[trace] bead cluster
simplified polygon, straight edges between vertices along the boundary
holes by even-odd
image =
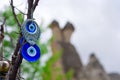
[[[31,19],[27,19],[23,24],[21,28],[22,34],[22,38],[20,39],[20,43],[22,46],[21,53],[24,59],[25,59],[29,62],[33,62],[37,61],[40,57],[40,48],[37,46],[36,41],[39,39],[40,35],[40,29],[36,22],[35,21]],[[23,42],[25,39],[25,43]]]

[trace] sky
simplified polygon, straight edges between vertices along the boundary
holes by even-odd
[[[120,74],[120,48],[120,21],[120,4],[119,6],[120,0],[40,0],[39,4],[38,5],[34,14],[34,17],[39,24],[43,23],[42,25],[44,28],[48,27],[46,26],[51,23],[54,19],[58,21],[60,25],[60,26],[62,29],[67,21],[68,21],[72,22],[75,28],[75,32],[73,34],[71,39],[71,43],[75,46],[81,58],[83,63],[86,64],[88,63],[89,55],[93,52],[94,52],[107,72],[119,72]],[[15,0],[15,2],[14,3],[16,7],[22,11],[25,12],[26,2],[28,1],[24,0]],[[44,43],[45,42],[51,37],[51,30],[47,28],[46,32],[41,35],[41,39]],[[8,0],[3,0],[5,1],[0,1],[0,9],[5,9],[9,4]]]

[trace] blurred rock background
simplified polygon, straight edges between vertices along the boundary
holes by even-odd
[[[94,53],[91,53],[90,57],[89,58],[88,64],[87,65],[83,65],[82,60],[81,62],[81,57],[79,57],[78,52],[77,53],[76,49],[73,44],[71,44],[70,40],[71,36],[74,31],[75,28],[74,27],[72,24],[73,23],[67,22],[63,29],[61,29],[58,22],[54,20],[51,24],[50,27],[52,30],[53,35],[53,39],[51,45],[52,51],[54,56],[56,54],[61,54],[60,58],[59,59],[55,64],[57,65],[52,67],[55,67],[53,68],[60,67],[61,67],[63,71],[63,72],[59,74],[61,74],[65,73],[65,75],[68,71],[73,70],[73,75],[71,79],[69,80],[120,80],[120,75],[116,73],[110,73],[108,74],[104,68],[104,67],[100,62],[99,60]],[[55,77],[56,73],[53,73],[54,77]]]

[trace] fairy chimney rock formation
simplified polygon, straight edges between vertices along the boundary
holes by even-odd
[[[62,40],[62,35],[61,30],[57,21],[54,20],[50,25],[50,27],[52,30],[53,37],[51,45],[53,56],[57,54],[57,55],[61,54],[62,50],[60,43]],[[52,80],[56,80],[56,78],[60,75],[62,75],[62,80],[66,80],[65,77],[65,75],[63,69],[61,58],[57,60],[53,65],[52,69],[53,71],[52,76]],[[61,71],[59,72],[55,70],[57,69],[61,69]]]
[[[52,48],[53,55],[57,54],[61,54],[60,60],[59,58],[53,66],[53,71],[52,78],[53,76],[52,80],[56,80],[56,76],[61,75],[61,74],[65,77],[60,80],[67,80],[65,76],[65,72],[66,74],[70,69],[74,70],[73,78],[70,80],[120,80],[120,75],[118,74],[107,74],[103,67],[93,52],[92,55],[91,53],[88,64],[83,66],[83,65],[77,51],[76,51],[75,47],[71,44],[70,40],[72,35],[74,31],[75,30],[73,25],[69,22],[68,21],[63,29],[62,30],[59,26],[59,23],[58,22],[54,20],[51,24],[50,27],[52,31],[53,35],[53,39],[51,44],[51,48]],[[54,70],[57,68],[61,68],[62,71],[60,72]]]
[[[65,72],[66,74],[70,69],[74,70],[73,76],[71,80],[120,80],[120,75],[116,74],[110,74],[108,75],[101,64],[93,52],[92,55],[91,53],[88,64],[83,66],[82,61],[81,63],[80,55],[79,57],[78,53],[75,48],[71,43],[70,40],[72,35],[74,31],[75,30],[73,25],[69,22],[68,21],[63,29],[62,30],[59,26],[59,23],[58,22],[54,20],[51,24],[50,27],[52,31],[53,35],[51,46],[53,54],[53,56],[56,54],[61,54],[60,60],[59,58],[54,64],[52,68],[53,71],[52,76],[52,80],[56,80],[56,76],[62,75],[63,78],[60,80],[67,80],[65,76]],[[56,71],[54,71],[58,68],[62,70],[61,72]]]
[[[74,32],[74,26],[69,22],[67,22],[67,23],[63,29],[62,28],[63,42],[61,44],[63,51],[62,55],[62,59],[63,67],[66,74],[69,70],[73,69],[71,70],[74,70],[73,79],[71,80],[78,80],[78,76],[80,75],[78,75],[81,70],[82,66],[83,66],[80,58],[78,54],[78,53],[75,48],[70,42],[71,37],[73,32]]]
[[[103,68],[99,61],[96,57],[94,53],[93,52],[90,56],[88,65],[87,66],[88,70],[90,68],[95,68],[98,69],[96,68],[101,69],[103,70]]]
[[[94,54],[91,54],[90,57],[89,62],[86,67],[86,74],[88,78],[88,80],[110,80],[109,76],[107,74],[103,68],[103,67],[99,61]]]
[[[63,29],[62,28],[63,37],[64,41],[68,43],[69,41],[70,43],[70,39],[73,32],[75,30],[73,26],[70,22],[67,22],[67,23]]]
[[[61,41],[62,39],[61,31],[59,25],[59,23],[58,22],[54,20],[51,24],[50,26],[52,30],[54,40],[57,41]]]
[[[62,50],[60,44],[59,44],[62,40],[62,35],[61,30],[57,21],[54,20],[51,24],[50,27],[52,31],[53,37],[52,41],[51,46],[53,53],[54,55],[54,53],[58,53]]]
[[[111,79],[112,80],[120,80],[120,74],[116,73],[110,73],[109,75]]]
[[[53,53],[53,55],[56,54],[57,51],[61,51],[61,55],[62,55],[60,60],[56,62],[59,63],[60,66],[60,63],[63,68],[65,74],[66,73],[70,70],[72,70],[70,69],[74,70],[74,78],[70,79],[73,80],[79,80],[77,79],[78,77],[78,73],[80,72],[82,65],[81,59],[80,58],[74,46],[70,43],[70,39],[72,34],[74,30],[74,26],[69,22],[67,22],[67,23],[63,29],[60,29],[58,22],[54,20],[50,26],[50,27],[52,30],[53,36],[53,40],[51,45]]]

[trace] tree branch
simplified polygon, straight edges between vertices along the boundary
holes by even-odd
[[[4,33],[4,25],[6,21],[6,17],[3,22],[0,26],[0,60],[3,60],[3,45]]]
[[[20,35],[16,45],[16,47],[12,56],[12,64],[13,66],[16,59],[21,46],[20,45],[20,41],[19,43],[21,36],[22,35]]]
[[[16,45],[16,47],[12,56],[12,62],[9,70],[7,75],[6,76],[6,80],[15,80],[16,78],[17,72],[19,68],[21,63],[22,63],[22,59],[23,59],[20,53],[20,48],[21,48],[20,44],[19,40],[20,42],[21,35],[20,35]]]
[[[31,19],[33,16],[32,5],[33,7],[33,0],[28,0],[28,8],[27,19]]]
[[[13,7],[21,13],[21,14],[26,15],[27,15],[27,14],[23,12],[16,7],[15,6]]]
[[[8,73],[9,75],[6,76],[6,80],[16,80],[17,72],[19,68],[21,63],[22,63],[22,59],[23,59],[22,55],[20,53],[17,55],[17,59],[15,60],[15,64],[11,66]]]
[[[21,45],[20,44],[20,39],[22,35],[20,33],[19,39],[18,39],[14,53],[12,57],[12,63],[8,72],[7,77],[6,75],[6,80],[15,80],[17,75],[17,73],[21,63],[22,63],[22,60],[23,58],[20,52]],[[33,4],[34,0],[28,0],[28,8],[27,19],[32,19],[33,17],[33,11],[34,13],[33,9],[34,8],[34,11],[37,5],[39,0],[36,0],[34,4],[34,7],[33,6]],[[14,16],[19,27],[21,27],[20,23],[19,22],[15,13],[13,4],[13,0],[11,0],[11,6]]]
[[[19,27],[21,27],[21,25],[18,19],[14,9],[15,7],[13,5],[13,0],[11,0],[11,3],[10,3],[12,10],[14,17]]]
[[[33,12],[38,4],[39,0],[35,0],[34,5],[33,3],[33,7],[32,10],[33,8]]]

